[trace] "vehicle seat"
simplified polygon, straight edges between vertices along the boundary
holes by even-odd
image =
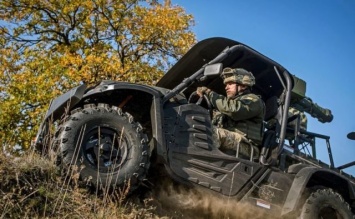
[[[278,119],[277,119],[279,115],[279,101],[277,96],[272,96],[265,101],[265,111],[264,122],[266,130],[265,130],[261,146],[260,155],[259,160],[264,158],[264,160],[270,156],[272,151],[277,145],[277,133],[279,133],[279,128]]]
[[[264,121],[266,121],[266,122],[276,117],[276,116],[278,112],[279,103],[278,102],[278,98],[277,96],[273,96],[269,98],[265,101],[265,110]]]

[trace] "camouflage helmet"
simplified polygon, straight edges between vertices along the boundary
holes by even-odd
[[[255,83],[255,78],[251,72],[249,72],[242,68],[237,68],[233,69],[228,67],[222,70],[224,71],[221,74],[222,80],[223,78],[223,83],[226,84],[228,82],[235,82],[235,83],[244,85],[252,87]]]

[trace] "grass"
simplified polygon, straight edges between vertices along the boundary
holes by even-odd
[[[129,186],[110,193],[105,187],[99,192],[88,187],[79,177],[80,167],[69,168],[63,175],[56,165],[55,147],[41,152],[48,155],[43,156],[31,150],[24,152],[21,156],[15,157],[10,155],[0,154],[0,207],[1,211],[0,218],[67,218],[100,219],[113,218],[117,219],[144,218],[164,219],[189,218],[199,219],[206,218],[244,218],[266,218],[265,216],[249,210],[248,206],[241,206],[237,207],[238,203],[228,197],[221,199],[207,193],[189,189],[171,182],[167,176],[163,177],[159,176],[148,191],[134,193],[134,195],[128,196]]]
[[[56,165],[56,148],[50,148],[44,147],[40,153],[47,155],[42,157],[39,153],[29,150],[16,157],[9,154],[0,153],[0,191],[1,195],[0,202],[0,218],[82,218],[89,219],[93,218],[97,219],[104,218],[161,218],[154,214],[155,208],[149,204],[152,198],[134,199],[127,197],[129,187],[121,189],[112,193],[94,191],[90,188],[83,181],[79,180],[80,167],[69,168],[63,175]],[[45,144],[51,145],[54,130],[50,129],[50,134],[47,134]],[[54,124],[50,121],[50,128]],[[69,115],[67,111],[64,115]]]
[[[135,219],[146,218],[163,219],[188,218],[201,219],[205,218],[244,219],[249,218],[264,219],[268,217],[252,210],[246,205],[242,205],[227,197],[220,199],[213,195],[207,193],[189,189],[168,180],[159,179],[159,183],[154,185],[152,189],[144,193],[137,192],[133,195],[127,196],[128,188],[116,192],[112,194],[104,193],[99,194],[88,189],[79,181],[77,172],[72,173],[69,181],[64,179],[59,173],[54,161],[29,151],[19,157],[10,157],[0,153],[0,190],[1,194],[0,203],[0,218],[53,218],[112,219]]]
[[[125,191],[118,192],[111,195],[105,195],[105,198],[99,196],[90,192],[87,188],[80,186],[76,172],[72,175],[70,183],[66,182],[60,175],[53,161],[45,158],[33,152],[26,152],[22,157],[11,157],[0,154],[0,191],[1,193],[0,206],[1,211],[0,218],[96,218],[158,218],[154,213],[154,207],[148,205],[148,199],[141,202],[136,202],[125,200]]]

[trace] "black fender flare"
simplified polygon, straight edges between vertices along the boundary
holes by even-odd
[[[101,83],[88,89],[85,83],[74,88],[52,100],[44,118],[37,133],[36,138],[32,145],[36,148],[41,148],[44,144],[45,140],[44,139],[48,132],[48,126],[51,121],[55,121],[59,119],[67,112],[69,112],[79,104],[86,99],[102,93],[109,92],[115,90],[138,90],[152,95],[153,103],[151,110],[152,127],[154,140],[154,146],[155,148],[158,144],[157,151],[160,158],[166,157],[167,153],[165,145],[165,139],[161,127],[163,123],[163,104],[161,100],[164,95],[170,91],[169,89],[146,85],[129,83],[130,82],[106,81],[102,81]],[[162,162],[166,162],[166,160],[162,158]]]
[[[44,121],[50,119],[54,121],[60,118],[64,114],[66,110],[70,110],[69,111],[84,99],[88,98],[97,94],[112,91],[112,90],[125,89],[139,90],[150,94],[156,98],[160,98],[164,93],[169,91],[166,89],[162,89],[155,87],[145,85],[135,84],[127,82],[106,81],[102,81],[99,85],[93,87],[87,88],[87,84],[83,84],[73,88],[65,93],[52,100],[48,109],[45,116]]]
[[[91,97],[101,93],[108,92],[116,90],[138,90],[151,95],[153,99],[152,105],[150,113],[151,117],[151,123],[152,127],[153,139],[151,147],[157,148],[157,152],[159,161],[166,164],[167,151],[165,143],[165,138],[163,132],[162,125],[164,124],[163,117],[164,119],[164,114],[162,98],[166,93],[170,92],[170,90],[165,88],[158,87],[140,84],[136,84],[127,82],[107,81],[103,81],[101,84],[91,89],[86,93],[84,94],[83,99]]]
[[[69,110],[78,103],[80,102],[85,92],[87,86],[84,84],[78,86],[73,88],[65,93],[56,98],[52,100],[49,106],[45,116],[39,127],[37,134],[32,146],[38,149],[38,148],[42,147],[45,142],[44,138],[47,134],[49,130],[49,123],[58,119],[64,114],[67,109],[69,109]]]
[[[349,195],[348,198],[355,199],[355,184],[351,182],[345,177],[331,170],[321,168],[312,166],[304,166],[304,168],[301,168],[296,174],[285,201],[281,214],[283,216],[297,211],[301,203],[301,199],[309,182],[313,179],[321,178],[319,177],[322,175],[327,177],[322,177],[322,180],[325,180],[324,183],[332,184],[332,182],[336,181],[338,182],[336,186],[329,186],[334,189],[338,188],[336,187],[341,187],[347,191]]]
[[[83,84],[73,88],[65,93],[56,98],[52,100],[49,107],[44,120],[46,120],[51,119],[56,120],[62,116],[65,112],[66,109],[70,109],[74,106],[79,102],[80,102],[82,98],[87,87],[86,84]]]

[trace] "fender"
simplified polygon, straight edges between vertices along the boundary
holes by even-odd
[[[349,194],[348,199],[355,199],[355,184],[343,176],[333,171],[327,169],[310,166],[305,167],[301,164],[298,164],[302,166],[300,170],[296,174],[290,189],[283,207],[281,215],[283,216],[291,213],[297,211],[301,201],[302,195],[309,184],[313,180],[321,180],[321,184],[313,184],[316,185],[323,185],[330,188],[341,188]],[[293,168],[296,170],[297,168]]]
[[[151,125],[153,137],[151,144],[151,147],[157,148],[157,153],[159,161],[163,163],[167,163],[167,151],[165,142],[165,138],[162,127],[164,123],[164,115],[163,104],[162,99],[164,95],[170,91],[169,89],[139,84],[135,84],[126,82],[104,81],[99,85],[91,89],[83,96],[83,100],[89,98],[99,95],[105,92],[108,92],[116,90],[137,90],[146,93],[150,94],[152,97],[152,104],[150,109]],[[178,95],[174,100],[183,100],[184,98]]]
[[[45,115],[45,117],[39,127],[35,140],[34,139],[33,146],[36,148],[41,147],[44,143],[44,138],[46,135],[49,129],[49,121],[54,121],[61,117],[65,112],[68,109],[70,109],[75,105],[81,100],[86,89],[86,85],[82,84],[72,89],[58,97],[52,100],[47,111]]]
[[[58,118],[65,113],[66,109],[70,109],[79,102],[80,102],[83,96],[87,86],[83,84],[72,89],[51,101],[49,108],[44,119],[45,120],[49,120],[47,119],[52,118],[54,120],[60,119]]]
[[[159,88],[145,85],[134,84],[126,82],[102,81],[99,85],[89,88],[84,84],[78,86],[72,89],[58,97],[52,100],[49,107],[44,120],[50,119],[54,121],[60,118],[66,111],[66,110],[70,110],[76,105],[84,99],[86,99],[98,94],[114,90],[125,89],[140,90],[144,92],[149,93],[155,97],[161,97],[164,93],[168,92],[168,89]]]
[[[35,148],[40,148],[44,143],[44,138],[47,134],[50,122],[57,120],[77,106],[80,106],[86,100],[91,99],[89,98],[95,99],[95,97],[105,93],[117,90],[124,90],[141,91],[152,96],[152,105],[150,110],[152,129],[154,141],[154,146],[158,146],[158,154],[166,157],[166,152],[164,136],[162,132],[161,125],[163,122],[163,107],[161,99],[164,95],[170,91],[169,89],[145,85],[122,82],[110,81],[106,80],[95,86],[89,88],[84,84],[83,84],[72,89],[58,97],[52,100],[38,131],[35,141],[33,143]]]

